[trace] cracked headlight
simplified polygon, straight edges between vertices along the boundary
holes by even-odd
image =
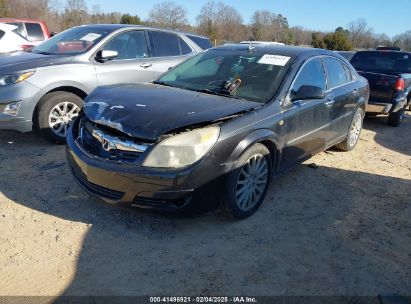
[[[147,167],[168,168],[181,168],[192,164],[199,160],[206,155],[217,141],[220,131],[220,127],[214,126],[194,130],[179,134],[166,139],[157,144],[147,157],[143,163],[143,166]]]
[[[32,76],[34,73],[32,70],[31,72],[21,73],[23,74],[7,75],[0,75],[0,86],[4,86],[13,84],[21,82]]]

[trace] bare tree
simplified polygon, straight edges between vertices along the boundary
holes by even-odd
[[[67,0],[62,17],[63,24],[64,28],[68,28],[79,25],[89,23],[91,20],[89,15],[87,6],[85,0]]]
[[[398,35],[393,38],[394,45],[406,50],[410,51],[411,49],[411,31],[407,31],[403,33]]]
[[[149,12],[149,17],[148,21],[153,24],[161,27],[174,29],[179,28],[184,25],[188,23],[187,18],[187,12],[182,6],[178,5],[173,2],[164,2],[155,5]]]
[[[365,19],[361,18],[356,19],[358,20],[353,21],[348,24],[349,36],[349,37],[353,44],[355,48],[367,48],[372,47],[373,43],[373,29],[369,27]]]
[[[215,40],[219,40],[220,42],[229,41],[237,41],[242,40],[247,37],[247,30],[239,13],[234,7],[219,2],[209,1],[201,8],[200,14],[197,17],[197,21],[199,32]]]
[[[298,45],[304,45],[306,46],[311,44],[312,40],[312,35],[313,31],[309,30],[306,29],[300,26],[296,26],[291,28],[290,27],[290,31],[294,33],[295,44]]]
[[[289,31],[289,26],[287,18],[280,14],[276,14],[267,10],[259,10],[254,13],[251,19],[251,26],[252,32],[254,39],[259,40],[275,41],[284,42],[289,42],[289,34],[294,35],[293,32]]]

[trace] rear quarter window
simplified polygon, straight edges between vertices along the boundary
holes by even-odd
[[[179,41],[181,50],[181,54],[184,55],[188,54],[192,52],[192,50],[183,39],[182,40],[180,36],[179,39]]]
[[[27,34],[29,41],[41,41],[45,39],[43,31],[40,24],[36,23],[25,23]]]
[[[185,35],[189,38],[196,44],[201,48],[204,50],[211,48],[212,48],[212,45],[208,38],[199,37],[191,35]]]
[[[1,30],[0,31],[0,41],[2,39],[5,34],[5,32]]]

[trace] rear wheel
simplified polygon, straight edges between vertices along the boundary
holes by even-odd
[[[244,152],[237,162],[238,168],[229,174],[228,179],[228,190],[225,195],[221,208],[222,213],[227,216],[238,219],[244,219],[250,216],[256,212],[264,200],[268,188],[271,175],[271,170],[272,164],[269,150],[262,144],[256,144]]]
[[[393,112],[389,114],[388,119],[388,125],[395,127],[401,126],[400,125],[405,115],[405,107],[403,107],[403,108],[396,112]]]
[[[358,142],[361,132],[362,129],[364,112],[361,108],[358,108],[355,113],[350,126],[346,139],[335,146],[336,148],[341,150],[344,151],[350,151],[354,149]]]
[[[68,128],[72,122],[78,115],[83,104],[83,100],[75,94],[67,92],[53,92],[44,96],[40,102],[37,108],[34,119],[35,126],[46,138],[55,143],[64,144]]]

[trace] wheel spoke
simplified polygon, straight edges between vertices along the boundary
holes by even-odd
[[[57,120],[53,122],[48,123],[50,124],[48,125],[52,128],[57,125],[62,123],[58,120]]]
[[[267,186],[268,177],[268,164],[264,156],[260,154],[257,154],[252,156],[242,168],[238,177],[237,184],[235,192],[236,197],[237,205],[241,210],[246,211],[250,210],[256,206],[259,202]]]

